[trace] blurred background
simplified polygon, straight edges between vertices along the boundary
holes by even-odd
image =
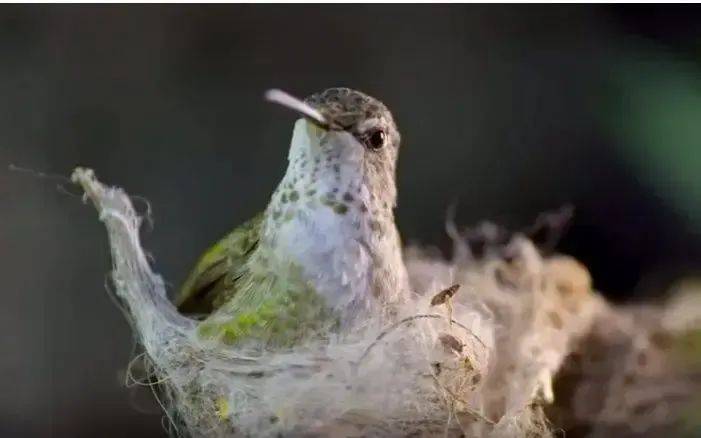
[[[77,164],[94,168],[101,179],[149,200],[155,227],[144,229],[144,243],[154,257],[155,268],[176,288],[204,247],[263,207],[284,171],[294,115],[262,101],[264,89],[278,86],[300,97],[330,86],[351,86],[382,99],[393,111],[404,137],[400,161],[398,222],[406,242],[450,248],[444,229],[447,206],[457,201],[457,223],[468,226],[487,219],[514,228],[530,224],[538,213],[571,202],[577,213],[559,248],[583,261],[591,269],[595,286],[614,301],[657,300],[677,280],[697,273],[701,265],[701,8],[694,6],[477,6],[321,6],[238,5],[204,6],[4,6],[0,7],[0,276],[4,284],[0,313],[1,347],[0,436],[143,437],[163,436],[159,411],[147,393],[123,388],[124,372],[133,344],[129,327],[103,288],[110,265],[105,232],[92,207],[81,204],[76,189],[61,179],[8,170],[10,164],[67,177]]]

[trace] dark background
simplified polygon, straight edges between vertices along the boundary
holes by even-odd
[[[660,298],[675,279],[694,274],[701,265],[701,11],[698,7],[622,6],[234,6],[44,6],[0,6],[0,278],[2,282],[0,436],[132,437],[161,435],[160,414],[148,395],[123,388],[123,373],[132,345],[129,328],[103,287],[110,263],[104,230],[93,209],[67,193],[80,193],[61,179],[8,170],[9,164],[66,176],[77,164],[94,168],[100,178],[150,200],[156,227],[145,231],[144,243],[154,256],[156,270],[177,286],[201,249],[238,223],[262,209],[285,168],[293,116],[261,99],[264,89],[277,86],[300,96],[331,86],[346,85],[381,98],[395,112],[404,140],[400,161],[398,223],[406,241],[449,247],[443,230],[447,205],[458,200],[457,221],[464,226],[488,219],[513,227],[526,225],[540,212],[570,202],[578,208],[575,219],[560,248],[589,265],[597,288],[618,301]]]

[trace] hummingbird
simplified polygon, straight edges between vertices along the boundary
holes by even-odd
[[[373,315],[387,318],[408,293],[408,276],[403,262],[400,236],[395,223],[394,212],[397,203],[396,166],[400,143],[400,135],[391,113],[382,102],[362,92],[347,88],[330,88],[300,100],[280,90],[268,90],[266,99],[296,112],[300,117],[294,124],[286,171],[264,211],[233,230],[203,254],[182,286],[175,303],[181,312],[201,319],[199,334],[231,345],[251,338],[269,345],[290,345],[325,331],[362,323]]]

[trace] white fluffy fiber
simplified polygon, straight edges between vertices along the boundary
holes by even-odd
[[[638,353],[650,350],[651,339],[660,334],[701,328],[699,294],[680,297],[666,306],[649,307],[641,318],[639,309],[615,309],[592,291],[588,270],[568,256],[542,257],[530,241],[517,235],[507,246],[510,257],[471,258],[467,246],[459,241],[455,259],[450,262],[417,248],[407,248],[406,261],[414,290],[424,292],[400,311],[399,322],[392,326],[361,331],[283,351],[270,352],[250,347],[225,347],[203,343],[196,335],[196,322],[180,315],[168,299],[162,278],[152,271],[139,241],[140,219],[123,190],[103,186],[89,169],[76,169],[73,176],[96,206],[106,226],[112,250],[114,289],[144,350],[149,380],[164,408],[171,435],[202,437],[249,436],[461,436],[497,437],[546,436],[554,429],[544,415],[556,399],[553,383],[559,372],[577,356],[580,361],[562,371],[576,382],[571,396],[552,412],[564,423],[604,427],[633,418],[634,405],[672,394],[688,400],[699,379],[659,365],[666,381],[652,390],[644,384],[636,385],[638,400],[627,399],[631,376],[643,380]],[[608,355],[596,372],[584,365],[593,353],[587,349],[594,338],[601,340]],[[676,418],[667,411],[646,417],[636,425],[642,429],[667,424]],[[454,284],[462,286],[450,301],[432,306],[430,302],[435,294]],[[587,399],[598,391],[595,403]]]

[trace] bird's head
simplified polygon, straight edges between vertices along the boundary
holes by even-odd
[[[289,155],[289,165],[286,176],[291,184],[307,193],[315,193],[342,211],[352,207],[386,210],[390,211],[396,205],[396,164],[400,141],[400,136],[391,113],[383,103],[361,92],[347,88],[330,88],[314,94],[301,101],[279,90],[271,90],[266,93],[266,98],[293,110],[303,116],[295,124]]]

